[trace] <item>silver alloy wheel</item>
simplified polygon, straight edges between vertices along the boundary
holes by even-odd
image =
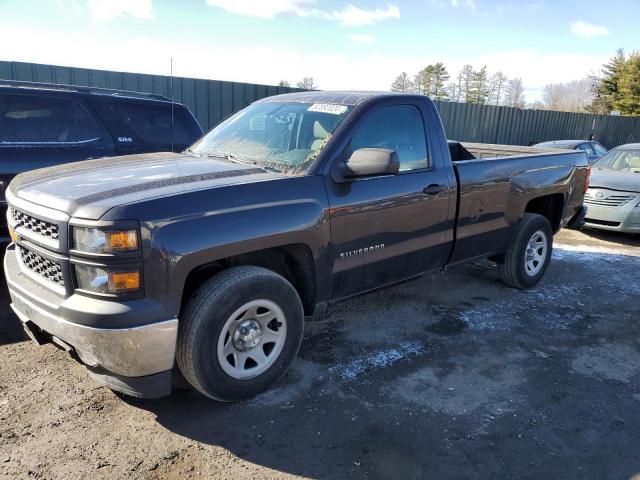
[[[534,276],[538,274],[545,264],[548,245],[547,235],[543,231],[538,230],[531,237],[528,242],[524,260],[526,273],[530,276]]]
[[[232,313],[225,323],[219,336],[217,344],[217,356],[219,364],[225,373],[235,379],[246,379],[254,377],[262,373],[272,366],[280,354],[284,346],[287,332],[287,324],[284,312],[276,303],[265,299],[258,299],[246,303]]]

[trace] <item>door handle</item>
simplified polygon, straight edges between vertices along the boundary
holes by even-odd
[[[436,195],[446,190],[447,190],[447,186],[439,184],[431,184],[423,189],[423,193],[427,195]]]

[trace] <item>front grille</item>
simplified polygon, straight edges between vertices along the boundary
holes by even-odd
[[[621,223],[621,222],[610,221],[585,218],[585,222],[591,224],[606,226],[615,227],[619,227]]]
[[[622,194],[609,194],[602,192],[598,191],[594,192],[589,191],[585,194],[584,203],[587,204],[601,206],[619,207],[628,203],[636,197],[636,195]],[[596,196],[601,193],[604,195],[601,197]]]
[[[22,227],[29,231],[39,235],[43,237],[55,240],[59,239],[59,230],[57,225],[36,218],[12,208],[11,211],[11,217],[14,223],[14,228]]]
[[[64,287],[64,281],[61,266],[57,263],[42,256],[34,252],[18,246],[21,260],[23,264],[27,269],[43,278],[44,279],[60,286]]]

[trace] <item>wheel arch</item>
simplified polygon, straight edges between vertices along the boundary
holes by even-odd
[[[317,285],[315,264],[311,248],[305,244],[289,244],[280,246],[242,253],[204,263],[195,267],[187,274],[181,296],[181,311],[187,301],[198,287],[204,282],[213,276],[222,271],[235,266],[256,266],[265,268],[282,276],[291,283],[299,295],[306,315],[311,315],[316,305],[317,293]]]
[[[561,193],[554,193],[530,199],[525,207],[524,213],[534,213],[543,216],[550,222],[553,232],[556,233],[560,228],[566,201],[565,195]]]

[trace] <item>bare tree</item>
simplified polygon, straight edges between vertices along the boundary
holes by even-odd
[[[531,108],[534,110],[544,110],[545,108],[545,103],[539,100],[537,100],[531,104],[530,107]]]
[[[525,104],[524,91],[524,86],[520,77],[509,80],[507,85],[506,96],[506,105],[517,108],[524,108]]]
[[[566,83],[550,84],[545,86],[543,94],[543,100],[546,108],[550,110],[576,112],[584,112],[593,100],[592,80],[589,77],[582,80],[578,80]]]
[[[289,82],[285,80],[281,80],[278,84],[279,87],[290,87],[290,83]]]
[[[413,82],[412,81],[415,93],[421,94],[424,94],[423,84],[424,68],[414,75]]]
[[[406,72],[402,72],[394,81],[391,86],[391,91],[398,92],[409,92],[413,91],[414,87],[413,83]]]
[[[501,105],[503,102],[503,98],[505,95],[506,85],[509,79],[503,72],[499,71],[490,77],[489,82],[489,86],[488,99],[487,103],[495,105]]]
[[[470,102],[472,95],[471,89],[472,85],[474,71],[472,65],[465,65],[459,74],[459,82],[460,88],[459,95],[460,101],[466,102]]]
[[[447,88],[448,90],[448,95],[450,100],[456,102],[461,102],[462,100],[463,87],[464,79],[464,75],[463,71],[459,71],[457,75],[455,81],[450,83]]]
[[[314,80],[313,77],[304,77],[301,81],[297,82],[297,88],[308,90],[316,90],[320,87],[314,84]]]

